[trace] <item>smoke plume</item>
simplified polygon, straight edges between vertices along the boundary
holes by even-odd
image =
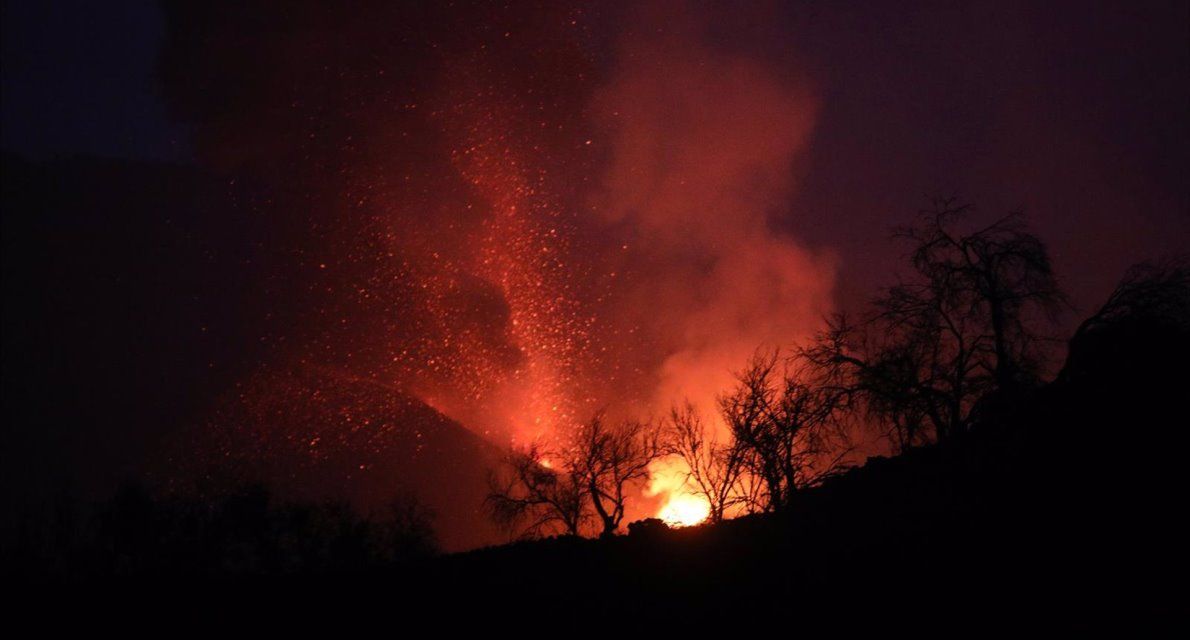
[[[788,235],[774,230],[773,219],[786,214],[795,186],[795,166],[812,133],[818,102],[803,78],[781,77],[755,60],[715,50],[702,41],[697,23],[665,21],[667,28],[643,28],[624,39],[611,81],[596,93],[593,110],[609,148],[609,161],[591,201],[603,222],[630,238],[619,269],[628,276],[612,311],[623,322],[640,329],[653,380],[647,401],[656,411],[685,396],[706,407],[730,382],[732,374],[758,346],[784,344],[810,333],[829,309],[834,269],[829,255],[812,252]]]

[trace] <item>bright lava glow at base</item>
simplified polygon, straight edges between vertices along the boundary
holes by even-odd
[[[701,523],[709,516],[710,506],[705,499],[699,496],[686,494],[673,495],[659,513],[658,517],[669,525],[678,527],[695,525]]]

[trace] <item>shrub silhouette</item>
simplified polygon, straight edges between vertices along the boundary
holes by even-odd
[[[51,548],[17,545],[9,561],[19,573],[51,579],[88,577],[288,575],[369,571],[423,560],[437,553],[431,522],[432,515],[411,496],[395,497],[391,513],[379,518],[362,517],[350,505],[340,502],[309,503],[276,501],[265,486],[251,485],[215,497],[155,495],[137,483],[123,485],[112,499],[98,506],[90,516],[72,515],[71,536],[63,536],[64,524],[56,524],[57,531],[35,535],[59,541]]]

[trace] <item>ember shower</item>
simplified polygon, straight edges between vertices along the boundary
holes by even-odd
[[[203,162],[252,184],[244,215],[267,220],[268,232],[255,265],[268,308],[260,341],[266,347],[200,431],[224,458],[246,445],[228,433],[244,428],[245,416],[280,415],[296,394],[323,393],[335,385],[362,383],[372,390],[335,409],[341,425],[319,424],[316,433],[254,432],[249,439],[258,454],[280,439],[297,441],[313,455],[333,441],[361,449],[377,445],[333,431],[368,429],[368,405],[406,396],[424,402],[499,445],[564,437],[568,429],[602,407],[614,417],[655,417],[686,396],[709,411],[717,394],[756,346],[788,343],[811,332],[831,304],[833,263],[775,227],[796,229],[796,212],[787,211],[799,156],[811,137],[818,103],[811,83],[794,70],[770,68],[746,52],[715,45],[706,32],[707,17],[683,5],[615,13],[593,6],[502,7],[465,2],[451,7],[394,7],[365,11],[284,5],[284,16],[250,5],[232,16],[199,7],[171,8],[174,29],[162,68],[174,111],[192,123]],[[273,27],[264,36],[253,26],[264,20]]]

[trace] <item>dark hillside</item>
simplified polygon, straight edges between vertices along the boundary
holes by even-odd
[[[1178,457],[1173,431],[1184,422],[1182,395],[1190,385],[1186,371],[1163,364],[1190,359],[1190,331],[1183,308],[1132,311],[1085,325],[1070,345],[1071,356],[1057,381],[1011,398],[988,399],[975,429],[945,445],[920,447],[893,458],[878,458],[799,495],[786,514],[743,517],[717,525],[670,530],[655,520],[632,524],[629,534],[601,540],[563,537],[494,547],[428,559],[422,554],[388,557],[365,544],[357,524],[330,539],[343,560],[288,570],[180,573],[165,565],[160,574],[127,573],[101,597],[154,605],[167,612],[217,603],[257,615],[307,608],[316,619],[372,619],[397,612],[433,622],[444,608],[464,606],[481,620],[531,614],[535,620],[578,620],[612,610],[620,624],[635,619],[684,626],[742,619],[750,624],[767,616],[804,618],[806,626],[852,627],[891,622],[915,625],[954,620],[962,630],[1044,620],[1066,626],[1093,628],[1105,620],[1143,626],[1179,610],[1176,561],[1182,542]],[[257,549],[285,549],[302,529],[281,529],[282,537]],[[264,407],[299,406],[305,415],[326,416],[294,400],[301,394]],[[363,387],[344,383],[334,394],[336,407]],[[83,581],[69,593],[93,598],[93,582]],[[328,522],[353,522],[333,514]]]
[[[445,559],[431,571],[434,577],[482,602],[502,593],[511,600],[552,601],[562,607],[573,601],[620,601],[641,610],[674,609],[716,615],[763,606],[795,611],[799,602],[883,605],[903,611],[1000,611],[1002,616],[1034,611],[1051,615],[1112,615],[1131,610],[1172,610],[1177,598],[1167,587],[1178,579],[1173,562],[1181,545],[1177,450],[1173,433],[1185,420],[1183,395],[1190,385],[1186,370],[1163,365],[1190,359],[1190,330],[1180,319],[1133,317],[1077,339],[1064,376],[990,417],[966,438],[945,447],[925,447],[891,459],[877,458],[818,488],[804,492],[788,517],[752,516],[708,527],[669,531],[642,531],[608,542],[563,539],[484,550]]]
[[[454,551],[493,543],[503,539],[483,511],[488,471],[496,464],[500,449],[411,395],[391,386],[333,371],[299,367],[275,367],[252,376],[224,398],[209,420],[160,450],[153,474],[159,485],[172,485],[184,495],[196,486],[214,483],[219,494],[247,484],[264,484],[286,498],[308,501],[347,500],[363,514],[383,512],[394,497],[413,496],[432,511],[434,527],[443,550]]]

